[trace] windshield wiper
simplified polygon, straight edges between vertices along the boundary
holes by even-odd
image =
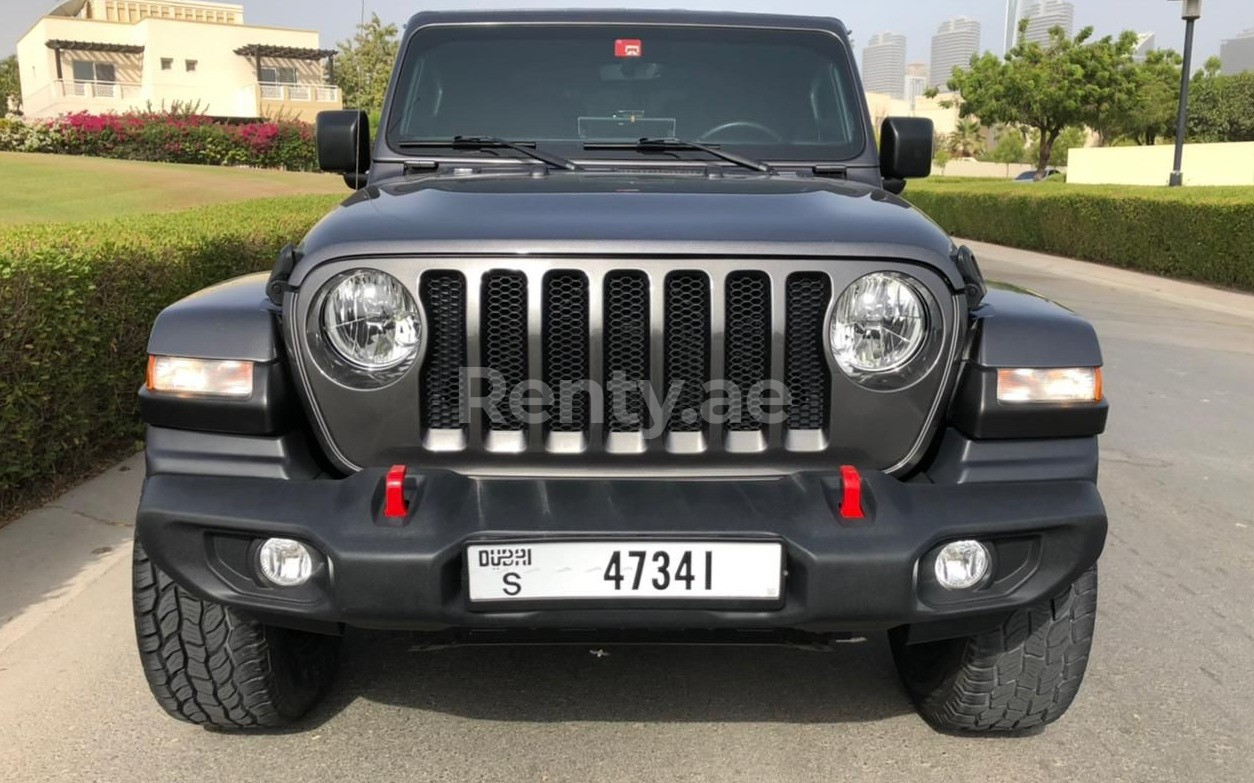
[[[685,150],[701,151],[745,168],[765,173],[773,172],[772,167],[766,163],[725,151],[717,147],[698,142],[671,137],[661,138],[653,138],[645,137],[633,142],[595,142],[584,144],[584,150],[595,150],[629,149],[643,152]]]
[[[431,148],[445,147],[455,149],[486,149],[499,148],[513,150],[541,162],[570,171],[582,170],[582,166],[563,157],[536,149],[534,142],[513,141],[491,136],[475,136],[460,135],[447,139],[422,140],[418,139],[399,141],[398,146],[402,149]]]

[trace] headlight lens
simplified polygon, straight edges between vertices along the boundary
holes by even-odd
[[[920,353],[928,334],[928,310],[918,288],[906,275],[880,271],[861,277],[847,287],[837,301],[830,328],[831,349],[838,365],[848,376],[858,379],[864,376],[889,373],[900,370]]]
[[[416,304],[406,288],[392,276],[378,270],[359,270],[347,274],[332,283],[322,307],[322,329],[330,345],[345,361],[362,370],[375,371],[391,369],[413,357],[418,349],[421,326]]]

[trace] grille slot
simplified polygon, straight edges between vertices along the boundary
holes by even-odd
[[[493,271],[483,276],[481,298],[481,318],[482,360],[484,368],[489,371],[488,407],[485,413],[485,426],[492,431],[524,431],[524,422],[511,411],[511,396],[518,397],[523,383],[528,379],[527,280],[523,273],[510,271]]]
[[[669,273],[666,280],[665,319],[665,383],[662,391],[668,398],[675,389],[679,389],[667,426],[669,432],[700,432],[705,428],[701,414],[706,395],[703,385],[709,380],[710,327],[709,279],[703,272],[686,272]]]
[[[729,385],[729,393],[734,390],[740,403],[739,408],[730,413],[727,429],[734,432],[751,432],[763,430],[764,426],[761,421],[762,384],[770,379],[770,336],[771,322],[769,277],[761,272],[737,272],[727,277],[725,300],[725,379]]]
[[[589,426],[589,396],[586,390],[575,391],[574,385],[588,380],[589,332],[588,280],[584,274],[574,271],[556,271],[548,274],[545,279],[543,334],[544,380],[553,395],[552,402],[548,407],[548,429],[552,432],[584,432]]]
[[[466,380],[462,370],[466,363],[466,323],[465,280],[461,272],[439,271],[424,275],[419,293],[426,316],[428,348],[421,375],[424,425],[429,429],[460,430],[467,428],[463,413],[467,402]]]
[[[824,353],[826,349],[823,334],[824,321],[831,294],[830,277],[817,273],[796,273],[788,277],[786,285],[785,382],[791,396],[791,403],[788,407],[787,428],[794,430],[821,430],[827,428],[830,384],[830,373]]]
[[[650,370],[650,302],[648,277],[641,271],[623,271],[607,274],[604,285],[604,358],[605,420],[608,431],[614,433],[639,432],[648,426],[648,409],[639,384],[648,381]]]

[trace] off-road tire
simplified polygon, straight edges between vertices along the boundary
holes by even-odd
[[[906,688],[922,717],[941,731],[1023,733],[1038,729],[1060,718],[1074,700],[1084,676],[1091,647],[1097,603],[1097,571],[1096,564],[1050,601],[1015,612],[993,631],[959,639],[906,646],[904,630],[895,631],[890,638],[897,667]]]
[[[263,625],[247,618],[232,609],[197,598],[173,582],[168,575],[151,562],[137,540],[133,556],[133,607],[140,658],[149,687],[162,709],[175,718],[208,727],[229,730],[282,727],[302,717],[322,696],[333,677],[339,640],[333,637]]]

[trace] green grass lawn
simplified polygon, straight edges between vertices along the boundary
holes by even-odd
[[[341,178],[333,175],[127,161],[85,157],[0,152],[0,225],[40,222],[80,222],[144,213],[176,211],[203,205],[263,197],[306,194],[349,194]]]

